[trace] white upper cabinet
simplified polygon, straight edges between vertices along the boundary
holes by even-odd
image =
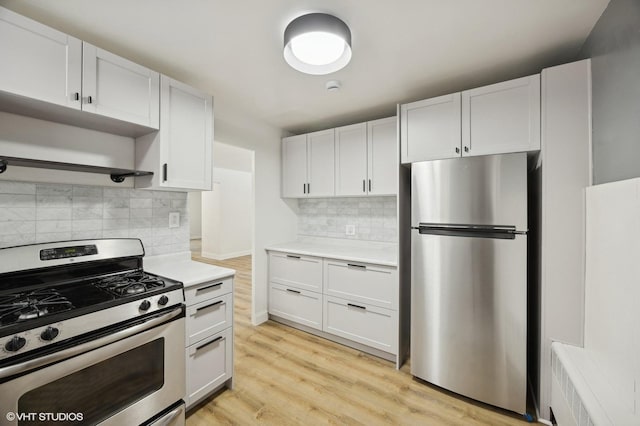
[[[528,77],[521,78],[462,92],[462,156],[482,155],[536,150],[540,150],[540,75],[533,75]]]
[[[307,138],[305,134],[282,138],[282,159],[283,163],[282,170],[282,197],[298,198],[306,196],[307,172]]]
[[[359,196],[367,194],[367,170],[368,166],[367,155],[367,123],[361,123],[337,128],[336,127],[335,132],[336,191],[335,195],[340,196]]]
[[[83,46],[83,75],[82,88],[83,110],[121,120],[157,129],[159,125],[159,73],[85,42]]]
[[[334,195],[334,129],[331,129],[312,133],[283,138],[282,143],[282,198],[326,197]]]
[[[0,55],[3,59],[0,68],[0,109],[11,112],[127,136],[140,136],[159,128],[159,73],[132,62],[32,20],[0,7]]]
[[[460,105],[460,93],[452,94],[401,105],[401,163],[408,163],[437,159],[460,157],[461,138],[460,123],[461,112]]]
[[[334,184],[335,167],[334,152],[334,129],[321,131],[307,134],[308,148],[308,174],[309,178],[307,188],[307,196],[318,197],[325,197],[335,195]]]
[[[136,139],[136,165],[137,169],[154,171],[154,177],[136,177],[136,187],[157,189],[204,190],[212,190],[213,146],[213,98],[205,93],[165,76],[161,76],[161,98],[160,131]]]
[[[82,44],[80,40],[15,13],[4,8],[0,8],[0,53],[2,60],[0,67],[0,90],[23,97],[39,99],[43,101],[80,110]]]
[[[526,77],[439,97],[401,105],[401,163],[409,163],[428,160],[518,152],[535,151],[540,149],[540,75]]]
[[[397,195],[398,172],[397,123],[396,117],[390,117],[373,121],[367,122],[367,151],[368,175],[367,190],[369,195]]]

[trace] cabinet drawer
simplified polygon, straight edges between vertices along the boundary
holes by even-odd
[[[323,331],[393,354],[397,354],[398,324],[397,312],[375,306],[349,302],[349,301],[329,296],[324,296],[324,306]]]
[[[189,306],[186,313],[186,346],[193,344],[232,325],[233,299],[230,293],[218,298],[204,301],[195,305]]]
[[[217,387],[222,384],[232,376],[233,336],[232,328],[228,328],[223,331],[191,346],[186,349],[186,366],[187,406],[194,404],[207,395]]]
[[[275,252],[271,252],[269,256],[269,282],[320,293],[322,292],[322,258],[307,256]]]
[[[394,310],[397,310],[398,281],[397,269],[393,268],[354,262],[347,262],[324,259],[324,293],[328,295]]]
[[[204,283],[198,285],[185,288],[185,297],[186,305],[189,306],[211,299],[218,297],[231,292],[233,288],[233,278],[231,277]]]
[[[301,324],[315,329],[322,330],[322,295],[317,293],[297,289],[276,284],[270,284],[269,300],[269,313]]]

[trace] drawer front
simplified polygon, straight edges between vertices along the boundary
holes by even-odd
[[[322,292],[322,258],[275,252],[271,252],[269,256],[269,282],[320,293]]]
[[[271,284],[269,294],[269,313],[301,324],[315,329],[322,330],[322,296],[321,294],[293,288],[276,284]]]
[[[187,406],[194,404],[207,395],[217,387],[222,384],[232,376],[233,336],[232,328],[228,328],[223,331],[191,346],[186,349],[186,377],[187,393],[186,398]]]
[[[186,313],[186,346],[194,344],[207,337],[219,332],[232,325],[233,300],[231,292],[218,298],[204,301],[195,305],[189,306]]]
[[[393,268],[355,262],[347,262],[324,259],[324,293],[328,295],[394,310],[398,309],[398,280],[397,269]]]
[[[231,292],[233,289],[233,278],[231,277],[208,282],[186,288],[185,289],[185,297],[186,305],[189,306],[203,302],[203,301],[215,298]]]
[[[323,331],[393,354],[397,354],[398,326],[398,319],[397,312],[379,307],[357,303],[324,295],[324,306]]]

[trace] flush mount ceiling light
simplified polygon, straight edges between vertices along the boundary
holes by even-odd
[[[284,33],[284,57],[288,64],[295,69],[304,73],[315,75],[323,75],[338,71],[348,64],[351,58],[351,33],[349,27],[340,19],[331,15],[322,13],[313,13],[298,17],[289,23]]]

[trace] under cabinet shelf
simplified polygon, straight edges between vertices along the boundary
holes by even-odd
[[[109,174],[112,181],[118,183],[123,182],[126,177],[151,176],[154,172],[128,169],[124,169],[107,167],[50,161],[33,159],[10,157],[0,155],[0,173],[4,172],[8,166],[31,167],[45,169],[50,169],[101,174]]]

